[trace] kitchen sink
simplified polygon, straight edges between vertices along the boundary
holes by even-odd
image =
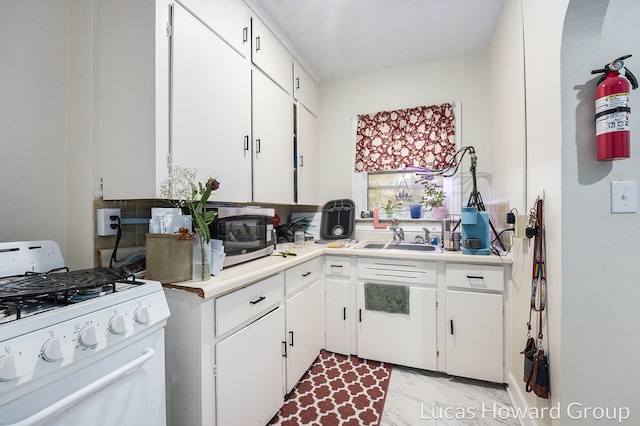
[[[399,250],[418,251],[427,252],[431,251],[436,252],[442,252],[441,248],[438,246],[408,242],[394,241],[389,242],[366,242],[359,245],[354,248],[361,249],[374,249],[395,250]]]

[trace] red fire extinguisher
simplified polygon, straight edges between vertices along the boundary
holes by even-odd
[[[624,60],[632,56],[626,55],[615,60],[601,69],[591,71],[592,74],[604,73],[598,81],[595,104],[596,110],[595,118],[597,142],[597,161],[624,159],[630,157],[630,142],[629,119],[630,114],[629,99],[629,81],[634,91],[638,86],[638,82],[633,74],[624,67]]]

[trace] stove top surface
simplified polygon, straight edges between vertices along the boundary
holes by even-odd
[[[16,320],[99,297],[104,296],[146,283],[124,273],[107,268],[97,268],[72,271],[68,271],[64,268],[59,268],[46,273],[27,273],[23,275],[0,278],[0,324]]]

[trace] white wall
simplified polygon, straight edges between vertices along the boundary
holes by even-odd
[[[352,197],[351,180],[354,167],[352,155],[352,117],[364,113],[457,101],[462,101],[462,145],[474,145],[478,156],[478,186],[485,202],[491,200],[489,168],[490,161],[488,145],[487,80],[486,58],[484,54],[478,54],[422,63],[404,67],[395,67],[342,79],[325,82],[321,85],[320,144],[320,196],[321,204],[331,199]],[[468,170],[469,160],[465,157],[463,170]],[[467,202],[468,192],[463,198],[463,205]]]
[[[640,1],[572,0],[568,7],[562,40],[562,152],[562,294],[562,406],[578,401],[584,406],[603,407],[628,407],[631,416],[624,424],[640,424],[640,401],[636,381],[640,377],[638,327],[640,320],[640,264],[637,260],[637,245],[640,240],[640,218],[638,214],[610,214],[610,182],[618,180],[640,181],[640,91],[631,92],[631,158],[614,162],[596,162],[596,146],[593,120],[596,79],[590,72],[625,54],[634,54],[624,63],[636,75],[640,75],[640,33],[637,26],[640,21]],[[595,421],[590,424],[615,424],[615,421]]]
[[[67,247],[67,118],[69,1],[33,0],[3,0],[0,6],[0,131],[1,150],[0,159],[0,241],[50,239],[58,242],[64,253]]]
[[[551,388],[549,400],[540,399],[531,393],[526,395],[527,406],[540,409],[557,406],[563,396],[564,382],[562,378],[564,364],[562,356],[565,345],[564,336],[561,331],[563,287],[563,266],[562,262],[563,232],[561,220],[564,191],[561,185],[562,165],[561,161],[562,123],[559,69],[560,65],[562,29],[568,0],[549,0],[531,1],[523,0],[524,31],[526,114],[526,196],[525,203],[527,210],[533,207],[536,199],[544,189],[544,217],[546,252],[547,294],[548,298],[544,320],[544,348],[549,360],[551,373]],[[515,285],[513,303],[513,357],[512,372],[516,382],[522,375],[522,357],[517,350],[519,345],[524,347],[526,336],[526,321],[528,317],[529,292],[531,287],[531,270],[533,250],[525,241],[515,252],[514,271],[522,271],[522,280]],[[561,421],[546,415],[538,424],[556,424]]]

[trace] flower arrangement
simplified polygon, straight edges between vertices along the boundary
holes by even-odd
[[[212,192],[218,189],[221,184],[215,179],[210,177],[204,185],[200,182],[196,182],[196,177],[197,169],[191,169],[173,165],[170,169],[169,177],[161,183],[159,190],[159,195],[175,207],[184,209],[188,209],[193,221],[194,225],[200,232],[207,244],[210,240],[210,233],[208,225],[216,218],[216,211],[206,210],[206,204]]]

